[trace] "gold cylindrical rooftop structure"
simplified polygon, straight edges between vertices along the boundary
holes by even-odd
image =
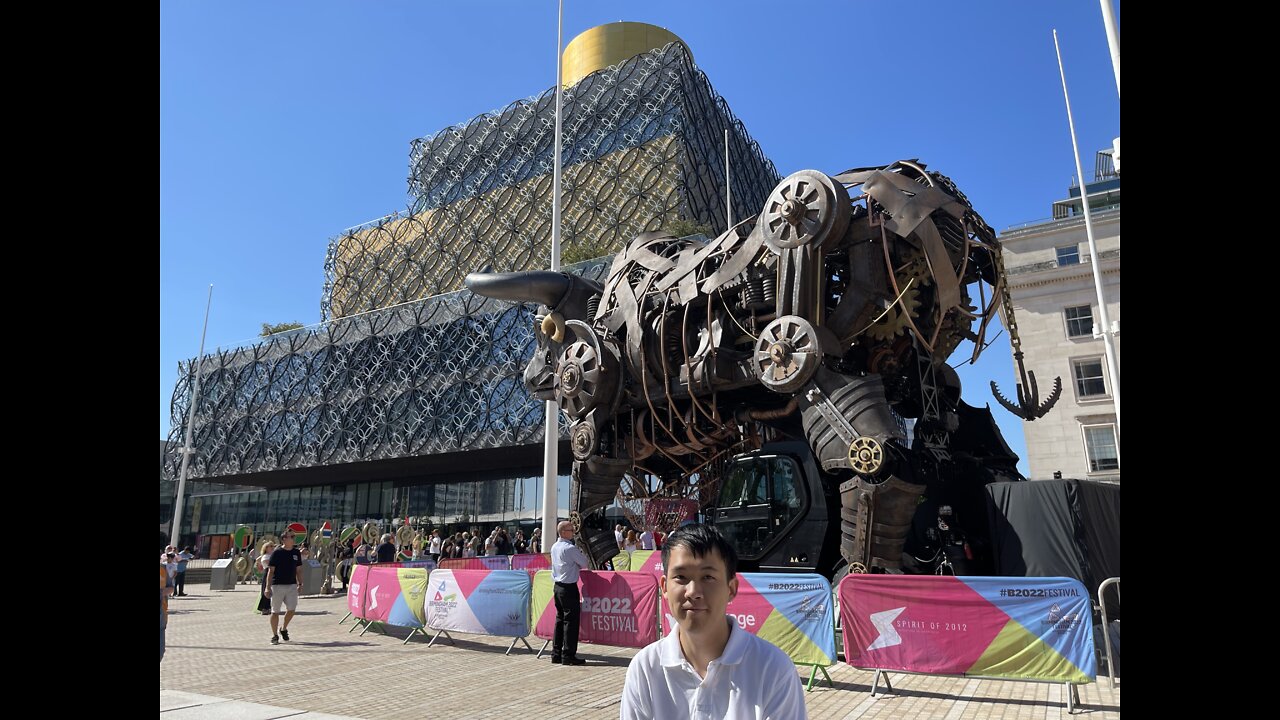
[[[562,56],[564,85],[571,86],[593,72],[619,63],[641,53],[660,48],[672,42],[680,42],[688,52],[688,47],[678,36],[663,28],[641,22],[617,22],[594,27],[579,34],[567,45]]]

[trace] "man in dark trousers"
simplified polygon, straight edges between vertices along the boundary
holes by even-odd
[[[552,570],[554,583],[554,598],[556,610],[556,619],[552,658],[553,663],[568,665],[583,665],[586,661],[576,656],[578,640],[581,601],[577,584],[580,571],[590,566],[587,557],[573,542],[574,530],[572,522],[564,521],[557,526],[559,540],[552,547]]]
[[[281,538],[282,545],[275,550],[270,557],[264,589],[264,594],[271,602],[270,622],[273,634],[271,644],[278,644],[282,636],[287,643],[290,639],[288,626],[295,613],[299,594],[303,587],[301,575],[298,571],[302,563],[300,551],[294,545],[294,534],[286,529]],[[279,619],[282,606],[287,610],[281,627]]]

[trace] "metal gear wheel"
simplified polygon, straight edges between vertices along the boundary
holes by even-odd
[[[596,451],[596,435],[593,422],[588,420],[576,423],[571,431],[571,450],[576,460],[585,461]]]
[[[850,464],[854,471],[862,475],[873,475],[883,467],[884,453],[882,445],[872,437],[863,436],[854,439],[849,448],[848,455]]]
[[[904,334],[909,326],[908,318],[915,318],[921,304],[915,281],[911,283],[902,293],[898,301],[893,304],[881,318],[870,326],[865,332],[868,337],[878,340],[889,340],[897,336]],[[900,283],[900,287],[906,283]]]
[[[829,237],[842,235],[846,229],[851,215],[851,208],[847,189],[826,175],[812,170],[802,170],[787,177],[776,187],[767,200],[761,220],[767,243],[777,250],[790,249],[809,244],[818,245]]]
[[[811,379],[821,363],[823,353],[819,346],[817,334],[812,324],[799,316],[787,315],[770,322],[761,333],[755,345],[754,368],[762,384],[772,391],[782,393],[795,391]]]

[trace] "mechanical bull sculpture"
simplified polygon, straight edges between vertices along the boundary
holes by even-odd
[[[616,255],[604,286],[569,274],[542,271],[468,276],[465,284],[480,296],[540,303],[536,351],[523,376],[528,389],[541,400],[556,399],[572,422],[570,445],[575,459],[571,508],[578,519],[611,503],[627,473],[647,474],[676,485],[702,481],[704,506],[714,499],[712,480],[729,456],[758,447],[764,437],[803,437],[840,497],[840,552],[852,572],[899,568],[906,534],[922,493],[965,508],[962,489],[999,479],[1022,479],[989,413],[961,402],[958,378],[945,361],[963,339],[973,340],[976,359],[1000,302],[1017,349],[1016,325],[1004,281],[1000,249],[994,233],[949,179],[912,160],[887,166],[852,170],[834,177],[806,169],[789,176],[772,192],[761,213],[710,241],[643,233]],[[1029,420],[1046,413],[1060,394],[1060,379],[1044,404],[1025,372],[1016,404],[997,396],[1003,404]],[[583,527],[588,553],[598,566],[617,552],[612,529]],[[915,419],[914,441],[909,444],[904,419]]]

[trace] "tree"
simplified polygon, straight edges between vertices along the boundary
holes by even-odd
[[[694,221],[681,218],[667,222],[662,231],[670,234],[675,237],[686,237],[692,235],[700,234],[709,236],[711,231],[711,226],[708,224],[698,224]]]
[[[305,327],[302,323],[294,322],[287,322],[276,324],[263,323],[260,337],[267,337],[276,334]]]

